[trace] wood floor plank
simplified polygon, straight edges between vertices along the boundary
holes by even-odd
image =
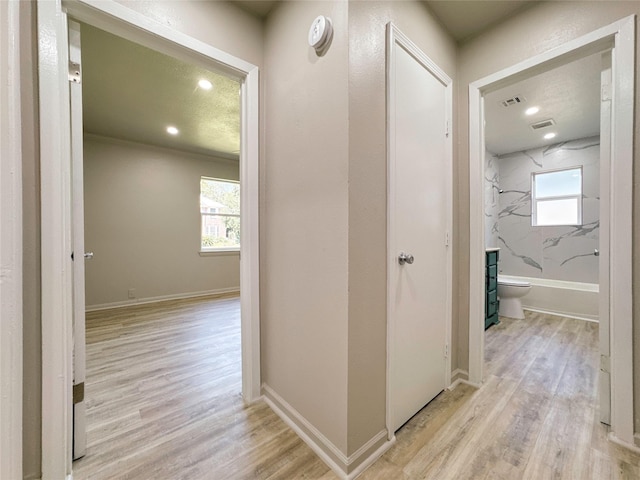
[[[228,296],[165,302],[87,314],[87,456],[73,463],[75,480],[212,480],[335,480],[339,479],[265,403],[244,404],[241,397],[241,367],[239,298]],[[481,480],[559,479],[576,480],[636,480],[640,478],[640,455],[607,441],[609,429],[598,421],[597,399],[598,351],[598,324],[526,311],[526,320],[503,319],[486,331],[486,381],[479,390],[464,384],[440,394],[397,432],[395,445],[358,478],[362,480]]]
[[[472,401],[461,407],[433,441],[427,443],[411,460],[402,470],[411,477],[434,478],[455,477],[474,453],[477,447],[498,418],[517,386],[515,382],[497,377],[491,376],[479,391],[472,393]]]

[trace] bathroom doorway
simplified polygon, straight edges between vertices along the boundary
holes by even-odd
[[[484,98],[485,112],[485,155],[484,159],[485,199],[485,248],[500,248],[498,266],[499,287],[520,285],[528,291],[521,300],[525,309],[594,321],[598,321],[599,260],[606,259],[607,249],[600,258],[600,162],[602,145],[600,141],[601,103],[606,117],[609,99],[600,100],[602,71],[610,72],[610,56],[596,53],[486,94]],[[522,309],[506,310],[511,299],[504,299],[504,292],[501,296],[500,315],[522,318]]]
[[[631,166],[633,111],[626,104],[633,105],[633,90],[627,82],[632,78],[634,69],[633,40],[634,21],[629,17],[543,54],[537,56],[470,84],[470,228],[470,275],[469,381],[478,385],[484,380],[484,325],[481,316],[484,311],[484,194],[484,116],[487,106],[487,97],[490,93],[530,77],[532,73],[540,74],[594,54],[614,50],[611,90],[605,88],[604,97],[610,97],[612,107],[611,111],[610,130],[616,134],[610,137],[603,132],[602,138],[611,149],[611,164],[601,172],[603,176],[611,175],[606,184],[616,185],[601,196],[608,205],[603,209],[609,221],[607,233],[600,224],[601,235],[616,242],[608,248],[611,282],[610,287],[601,291],[599,300],[606,300],[610,317],[616,320],[608,327],[599,326],[609,334],[600,338],[601,363],[606,371],[609,363],[607,354],[611,352],[610,365],[613,372],[610,398],[612,407],[611,419],[612,431],[611,436],[622,443],[633,444],[633,399],[631,369],[632,360],[631,327],[631,265]],[[599,261],[604,256],[601,246]],[[599,379],[606,381],[607,374]]]

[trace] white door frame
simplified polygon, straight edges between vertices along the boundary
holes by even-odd
[[[22,209],[22,153],[20,89],[20,21],[19,16],[20,2],[16,0],[0,3],[0,113],[0,267],[3,275],[0,285],[0,433],[0,478],[22,478],[22,421],[23,341],[22,256],[23,252],[22,233],[23,224]]]
[[[634,442],[633,392],[632,281],[632,219],[634,96],[635,54],[635,16],[629,16],[574,40],[474,82],[469,85],[470,223],[469,355],[469,382],[479,386],[483,380],[484,350],[484,268],[483,160],[484,156],[483,94],[515,82],[531,74],[549,70],[569,61],[609,49],[613,49],[612,63],[613,71],[612,113],[611,126],[612,134],[610,192],[610,289],[609,293],[611,346],[611,439],[631,447]]]
[[[451,129],[453,84],[451,78],[443,71],[416,45],[390,21],[387,25],[386,69],[387,139],[387,326],[386,398],[386,424],[388,439],[392,441],[395,436],[392,416],[392,412],[391,365],[395,325],[391,310],[392,300],[392,278],[390,264],[397,262],[397,251],[393,250],[395,244],[395,227],[391,214],[395,207],[395,185],[392,180],[395,176],[395,159],[393,155],[395,138],[395,131],[392,127],[391,114],[395,99],[394,92],[395,82],[392,68],[394,57],[393,49],[396,44],[408,53],[445,86],[446,104],[446,160],[448,167],[445,174],[446,182],[449,187],[446,203],[447,231],[442,241],[447,243],[447,251],[445,279],[447,291],[446,296],[446,332],[447,352],[445,364],[445,388],[451,385],[451,354],[450,350],[451,340],[452,306],[452,253],[450,236],[452,221],[452,180],[453,146]]]
[[[257,67],[110,0],[91,0],[63,1],[38,0],[39,89],[40,97],[42,285],[42,377],[43,381],[42,432],[42,479],[60,479],[71,474],[71,450],[72,418],[71,414],[72,368],[72,289],[70,191],[70,121],[69,104],[67,14],[75,18],[127,39],[189,62],[226,74],[240,81],[242,97],[240,166],[241,196],[241,271],[242,389],[244,401],[253,402],[260,397],[259,245],[258,148],[259,131],[258,114],[259,71]]]

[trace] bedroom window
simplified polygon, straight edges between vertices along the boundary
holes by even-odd
[[[240,183],[235,181],[201,177],[200,188],[201,240],[201,251],[207,252],[224,251],[238,251],[240,247]]]
[[[573,168],[536,173],[532,173],[532,226],[557,226],[582,225],[582,167],[573,167]]]

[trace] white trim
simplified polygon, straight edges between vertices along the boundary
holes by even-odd
[[[468,371],[458,368],[451,373],[451,378],[455,378],[454,379],[459,376],[462,377],[467,377],[467,379],[469,375]]]
[[[22,169],[20,85],[20,68],[19,17],[20,1],[10,0],[0,4],[0,108],[0,217],[2,226],[0,230],[0,267],[2,274],[0,285],[0,316],[2,323],[0,330],[0,432],[0,478],[22,478],[22,379],[23,369],[22,266]]]
[[[483,379],[484,348],[483,297],[484,226],[483,221],[483,158],[484,152],[482,95],[532,74],[548,70],[568,61],[613,48],[613,80],[611,184],[616,186],[611,189],[610,262],[611,283],[610,287],[612,402],[612,430],[616,438],[628,444],[633,442],[634,419],[633,414],[632,255],[632,204],[635,52],[635,16],[629,16],[558,47],[479,80],[469,85],[470,239],[469,344],[469,360],[470,382],[481,383]]]
[[[446,103],[445,107],[446,122],[451,125],[453,102],[453,86],[452,79],[442,70],[416,45],[390,21],[387,25],[386,90],[387,162],[387,312],[386,408],[386,424],[388,439],[394,438],[394,427],[392,423],[392,401],[393,393],[391,389],[391,360],[393,356],[394,340],[394,328],[391,307],[392,303],[391,270],[388,263],[396,261],[395,253],[391,251],[391,246],[395,245],[395,229],[391,212],[393,211],[395,199],[394,185],[391,179],[395,178],[395,163],[392,159],[393,144],[395,137],[395,131],[391,119],[391,106],[395,102],[392,85],[393,77],[391,70],[393,63],[393,48],[396,44],[408,53],[442,83],[445,87]],[[452,331],[452,242],[451,236],[453,217],[452,197],[453,181],[453,137],[452,130],[449,126],[447,130],[446,149],[446,159],[448,166],[446,173],[446,181],[449,187],[446,203],[446,209],[448,245],[446,262],[447,266],[445,274],[446,289],[445,340],[448,345],[448,353],[445,363],[444,382],[443,389],[451,383]]]
[[[241,200],[241,254],[240,271],[242,340],[242,390],[244,400],[249,403],[256,401],[261,395],[260,334],[260,314],[259,207],[259,69],[246,63],[247,71],[241,86],[242,109],[241,118],[241,145],[240,164]]]
[[[456,380],[446,389],[450,391],[458,387],[459,385],[464,384],[471,386],[477,389],[479,389],[482,385],[474,383],[471,382],[465,379],[460,378]]]
[[[629,444],[633,444],[634,425],[633,326],[632,290],[633,280],[632,258],[633,194],[634,116],[634,83],[636,62],[635,47],[635,15],[619,23],[612,58],[613,85],[611,131],[612,135],[610,188],[611,192],[610,214],[610,285],[611,379],[611,430],[618,439]]]
[[[385,441],[382,445],[358,465],[358,467],[348,474],[346,478],[348,480],[352,480],[358,477],[363,472],[372,465],[386,452],[396,443],[396,437],[394,436],[389,440]],[[362,453],[366,452],[365,446],[373,445],[378,441],[387,436],[387,431],[385,429],[375,436],[355,453],[349,457],[350,459],[363,449]]]
[[[43,398],[42,421],[42,470],[44,479],[62,478],[71,473],[71,323],[71,295],[69,175],[70,159],[69,98],[67,56],[67,12],[75,18],[127,39],[191,63],[213,69],[240,81],[242,94],[240,171],[243,184],[242,202],[241,275],[241,313],[243,373],[243,398],[250,403],[260,397],[259,269],[258,176],[258,67],[142,15],[114,1],[95,0],[64,1],[64,9],[61,1],[38,0],[41,162],[42,254]]]
[[[42,381],[42,476],[44,480],[62,478],[71,473],[72,404],[72,308],[70,198],[70,168],[71,164],[69,94],[68,80],[62,71],[68,64],[68,45],[66,16],[62,15],[60,1],[39,1],[37,5],[40,118],[41,233],[41,271]]]
[[[204,257],[228,256],[240,256],[240,248],[233,250],[201,250],[198,252],[199,256]]]
[[[446,388],[450,391],[453,390],[459,385],[463,383],[462,379],[457,379]]]
[[[354,479],[388,450],[395,442],[395,436],[385,441],[368,457],[360,462],[357,468],[347,474],[348,467],[361,460],[359,459],[377,444],[384,440],[387,435],[386,429],[379,432],[355,452],[348,457],[303,416],[266,384],[263,383],[264,401],[332,470],[340,479],[349,480]]]
[[[611,431],[608,435],[609,441],[627,449],[628,449],[637,454],[640,454],[640,448],[634,443],[636,442],[630,443],[622,440]],[[634,440],[638,439],[638,435],[634,435]]]
[[[532,312],[561,317],[585,321],[595,323],[599,323],[598,318],[596,317],[590,317],[567,313],[559,312],[529,307],[523,305],[523,310],[531,311]]]
[[[463,384],[469,385],[475,388],[479,388],[482,386],[479,384],[473,383],[468,380],[469,374],[466,370],[463,370],[459,368],[452,372],[452,378],[456,378],[458,375],[462,378],[458,378],[451,383],[447,389],[450,391],[456,388],[458,385]]]
[[[528,282],[533,286],[547,287],[564,290],[570,290],[599,293],[599,284],[595,283],[578,282],[543,278],[518,276],[499,273],[499,279],[512,279],[518,281]]]
[[[236,294],[240,294],[240,287],[229,287],[231,288],[226,288],[207,291],[193,292],[141,298],[133,300],[129,300],[92,305],[88,305],[86,308],[86,312],[90,312],[97,311],[135,306],[161,302],[165,301],[186,299],[203,297],[217,295]]]

